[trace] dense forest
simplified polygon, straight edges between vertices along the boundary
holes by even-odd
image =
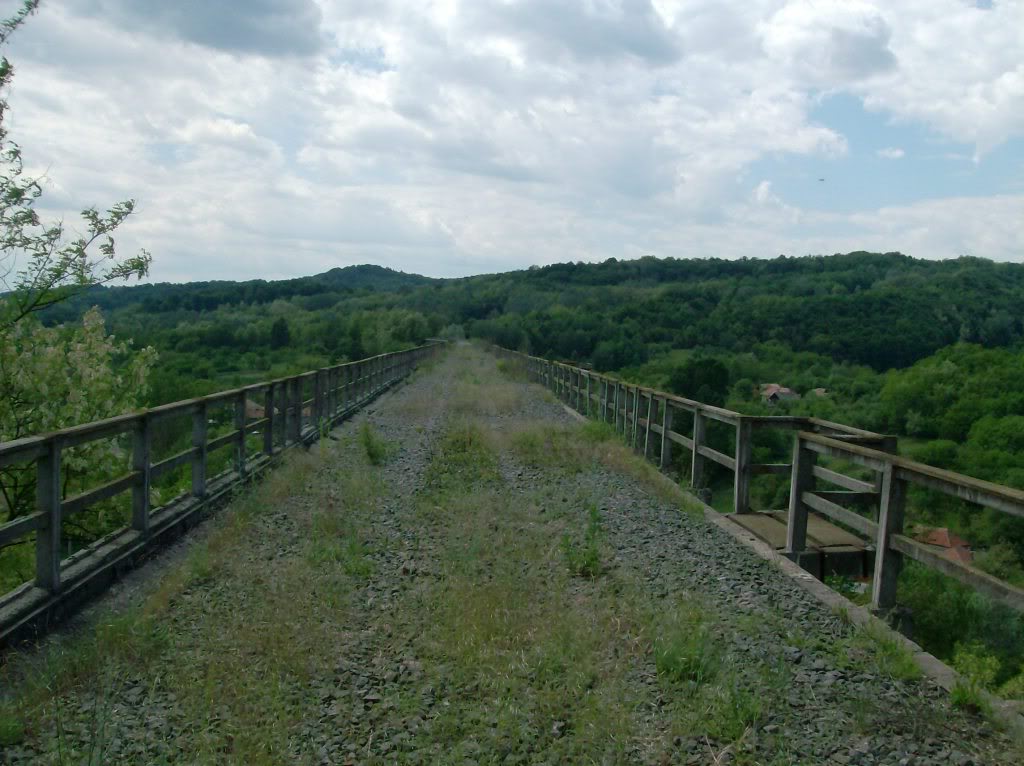
[[[748,413],[811,414],[899,436],[903,453],[935,465],[1024,488],[1024,266],[967,257],[940,262],[919,260],[901,254],[856,252],[843,255],[745,260],[648,258],[590,264],[568,263],[458,279],[433,279],[372,266],[341,267],[316,276],[283,281],[213,282],[93,288],[42,313],[47,325],[78,321],[89,307],[99,306],[111,334],[157,351],[145,403],[156,404],[421,343],[426,337],[466,335],[549,358],[571,361],[635,381]],[[933,651],[948,659],[994,663],[989,683],[1024,683],[1020,674],[1024,653],[1021,621],[936,575],[909,566],[902,593],[915,612],[916,631],[931,636]],[[910,498],[912,521],[951,528],[975,545],[977,566],[1018,584],[1024,584],[1024,523],[924,494]],[[766,480],[759,485],[761,507],[784,507],[786,486]],[[802,396],[770,406],[761,400],[761,385],[776,382]]]

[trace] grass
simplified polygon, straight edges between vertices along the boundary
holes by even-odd
[[[687,683],[699,686],[712,682],[719,674],[722,668],[723,656],[713,623],[704,609],[692,604],[681,604],[663,616],[656,626],[656,636],[653,643],[655,664],[660,677],[671,684]]]
[[[958,644],[954,655],[953,664],[960,677],[950,692],[952,705],[973,713],[990,717],[992,713],[991,706],[986,697],[985,690],[992,685],[999,672],[999,660],[986,652],[985,647],[978,643],[972,644]]]
[[[532,468],[577,474],[597,466],[641,483],[655,496],[689,514],[700,515],[701,507],[683,488],[664,475],[651,463],[633,451],[608,424],[592,420],[580,424],[558,425],[537,421],[524,423],[502,434],[503,443],[508,445],[519,459]]]
[[[487,760],[497,753],[528,760],[539,751],[562,762],[621,761],[636,722],[630,710],[636,704],[628,680],[629,667],[643,658],[643,644],[638,642],[633,610],[622,605],[604,588],[575,591],[552,533],[564,520],[537,516],[545,497],[510,499],[493,468],[498,459],[493,446],[501,441],[478,424],[450,428],[432,462],[433,491],[420,500],[444,530],[440,565],[443,576],[404,610],[422,633],[417,652],[442,671],[447,703],[419,744],[428,749],[444,742],[443,761]],[[599,529],[596,506],[586,514],[585,528]],[[443,501],[441,516],[434,506]]]
[[[0,706],[0,741],[45,737],[62,715],[83,717],[73,705],[90,698],[98,703],[89,741],[74,749],[57,739],[52,761],[102,762],[109,735],[103,714],[129,683],[140,685],[142,702],[176,693],[176,719],[164,729],[172,757],[188,762],[265,764],[303,761],[307,722],[330,714],[320,702],[325,683],[345,697],[356,688],[337,663],[351,661],[359,676],[379,676],[411,660],[420,675],[385,687],[380,705],[339,709],[337,720],[327,723],[358,747],[353,762],[405,762],[442,763],[668,763],[686,760],[672,738],[700,742],[702,763],[777,764],[800,762],[785,733],[793,671],[787,662],[747,652],[744,633],[764,645],[784,641],[830,657],[831,665],[909,679],[917,671],[903,645],[855,628],[839,641],[787,633],[795,624],[772,612],[738,614],[686,593],[663,599],[630,560],[606,568],[619,517],[603,517],[591,484],[556,474],[564,464],[620,468],[629,476],[642,476],[639,461],[607,426],[597,423],[563,429],[540,423],[505,431],[509,418],[490,420],[479,398],[500,372],[459,348],[443,364],[470,365],[454,389],[459,411],[450,411],[416,491],[402,497],[403,529],[375,523],[388,495],[359,432],[290,463],[278,486],[276,473],[230,510],[200,547],[162,582],[124,623],[113,620],[94,637],[95,651],[47,679],[63,678],[65,695],[40,700],[34,717],[25,715],[23,688]],[[836,698],[855,728],[867,731],[890,716],[875,700]],[[505,483],[531,458],[540,470],[531,485]],[[366,742],[396,739],[406,737],[384,758]],[[378,580],[408,555],[413,572]],[[764,732],[768,719],[783,728]]]
[[[381,466],[391,457],[395,450],[393,446],[379,436],[368,422],[364,420],[359,431],[359,442],[371,466]]]
[[[529,374],[525,363],[518,359],[500,359],[497,363],[497,369],[500,374],[506,378],[514,382],[528,382],[529,378]]]
[[[561,549],[569,572],[575,576],[593,578],[599,576],[603,569],[602,565],[601,546],[603,538],[599,513],[596,504],[591,503],[588,507],[588,516],[580,543],[569,532],[563,533]]]
[[[212,524],[207,536],[133,608],[100,616],[87,633],[53,641],[2,674],[8,692],[0,705],[0,744],[13,744],[27,737],[47,745],[54,762],[103,763],[108,734],[103,711],[120,698],[128,679],[146,678],[144,696],[174,692],[188,727],[174,736],[196,762],[221,761],[227,751],[237,763],[268,764],[290,759],[285,749],[295,725],[304,717],[308,682],[317,667],[334,662],[333,640],[345,628],[353,588],[374,573],[362,529],[384,490],[371,472],[357,466],[352,472],[323,471],[342,447],[290,455],[285,464],[232,503]],[[297,541],[308,541],[292,554],[277,554],[272,570],[251,554],[282,524],[295,529]],[[80,725],[82,704],[91,704],[93,722],[72,737],[62,732],[70,713]],[[349,442],[348,451],[369,464],[371,457]],[[281,516],[283,505],[309,510]],[[295,487],[306,487],[296,505]]]

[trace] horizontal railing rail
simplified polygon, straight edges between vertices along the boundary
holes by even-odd
[[[828,435],[852,443],[873,445],[895,451],[895,440],[891,437],[819,419],[793,416],[752,416],[635,384],[579,367],[495,347],[497,354],[518,360],[524,364],[531,379],[543,384],[579,412],[611,423],[635,447],[649,457],[657,452],[660,467],[666,467],[671,458],[673,443],[690,451],[690,485],[695,488],[704,487],[708,462],[720,465],[734,474],[733,491],[733,512],[751,513],[750,480],[753,475],[789,475],[791,463],[755,463],[752,458],[753,431],[768,428],[792,431],[811,431]],[[726,454],[708,443],[708,421],[718,421],[734,429],[734,449],[732,454]],[[858,480],[854,477],[845,477],[850,483]]]
[[[939,571],[1011,607],[1024,611],[1024,590],[950,557],[904,534],[904,507],[908,485],[915,485],[1015,516],[1024,517],[1024,492],[896,456],[896,438],[821,419],[796,416],[750,416],[634,384],[576,366],[494,347],[497,354],[524,364],[529,378],[551,389],[563,402],[585,415],[610,423],[636,449],[664,469],[670,464],[674,443],[690,451],[690,483],[693,488],[703,487],[707,460],[722,466],[734,474],[733,513],[750,513],[750,480],[755,475],[774,474],[790,477],[785,554],[798,562],[807,545],[808,513],[813,510],[866,538],[875,553],[871,600],[872,609],[885,612],[896,606],[897,579],[905,556]],[[753,463],[750,437],[755,429],[782,429],[794,432],[793,458],[791,463]],[[713,419],[735,428],[735,454],[728,455],[707,445],[707,423]],[[871,475],[870,479],[818,464],[819,455],[855,467]],[[877,509],[876,519],[850,508]],[[679,412],[688,413],[687,423],[680,423]]]
[[[18,465],[35,473],[36,499],[34,511],[0,524],[0,548],[35,540],[35,579],[0,596],[0,643],[38,616],[52,613],[67,592],[91,577],[88,557],[118,539],[126,551],[137,549],[155,530],[156,524],[169,525],[168,506],[180,506],[183,514],[194,514],[208,500],[223,496],[254,473],[265,468],[282,450],[312,441],[411,372],[425,358],[435,353],[442,344],[431,344],[228,390],[43,434],[0,443],[0,468]],[[62,462],[67,450],[93,442],[125,436],[130,440],[130,468],[124,474],[70,496],[64,495]],[[131,493],[130,524],[64,559],[61,554],[65,522],[71,515],[127,492]],[[152,442],[164,420],[176,417],[191,420],[191,446],[170,456],[153,461]],[[190,472],[190,491],[163,506],[151,507],[153,481],[185,466]],[[229,470],[215,478],[206,476],[210,453],[227,447],[234,451]],[[230,407],[230,428],[226,433],[210,437],[211,409]],[[259,449],[251,451],[248,437],[259,437]],[[108,564],[109,554],[96,559],[97,569]],[[251,407],[259,414],[246,414]],[[170,520],[180,523],[180,514]]]
[[[905,556],[935,569],[1015,609],[1024,611],[1024,591],[958,560],[945,557],[934,549],[904,534],[904,512],[908,486],[915,485],[1015,516],[1024,517],[1024,492],[918,462],[882,451],[809,432],[801,431],[796,434],[789,511],[789,550],[802,550],[806,543],[806,519],[809,508],[855,529],[875,543],[875,562],[872,583],[872,606],[883,610],[895,607],[897,579]],[[830,500],[829,493],[816,489],[816,478],[836,483],[834,474],[816,465],[819,456],[838,458],[875,472],[879,512],[876,523]],[[853,492],[862,496],[867,482]]]

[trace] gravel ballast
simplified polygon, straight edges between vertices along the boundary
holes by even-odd
[[[181,555],[88,616],[95,622],[145,613],[178,567],[191,567],[149,623],[159,630],[158,647],[142,657],[122,648],[62,685],[58,695],[25,711],[25,734],[2,746],[0,762],[412,764],[452,763],[825,764],[1017,764],[1021,754],[1012,741],[983,718],[950,706],[948,692],[908,671],[896,652],[822,605],[783,573],[643,479],[621,445],[588,436],[587,447],[567,447],[583,427],[540,387],[500,374],[492,357],[462,346],[337,429],[323,449],[315,445],[302,471],[284,467],[303,482],[235,521],[213,520],[213,527],[234,530],[228,555],[209,533],[207,558]],[[693,658],[671,653],[662,632],[675,624],[680,645],[707,660],[707,671],[693,672]],[[8,678],[21,678],[47,654],[46,646],[32,656],[8,658]],[[598,563],[582,577],[573,567],[590,550]],[[53,645],[70,652],[76,636],[63,636]]]

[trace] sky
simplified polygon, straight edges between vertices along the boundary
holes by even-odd
[[[454,0],[43,0],[42,10],[15,33],[4,52],[16,68],[5,120],[30,172],[45,178],[42,215],[77,227],[77,211],[134,197],[138,212],[117,232],[120,251],[150,250],[152,281],[294,277],[361,262],[443,277],[521,269],[536,264],[640,257],[770,257],[871,250],[934,259],[971,255],[1002,261],[1024,261],[1024,0]]]

